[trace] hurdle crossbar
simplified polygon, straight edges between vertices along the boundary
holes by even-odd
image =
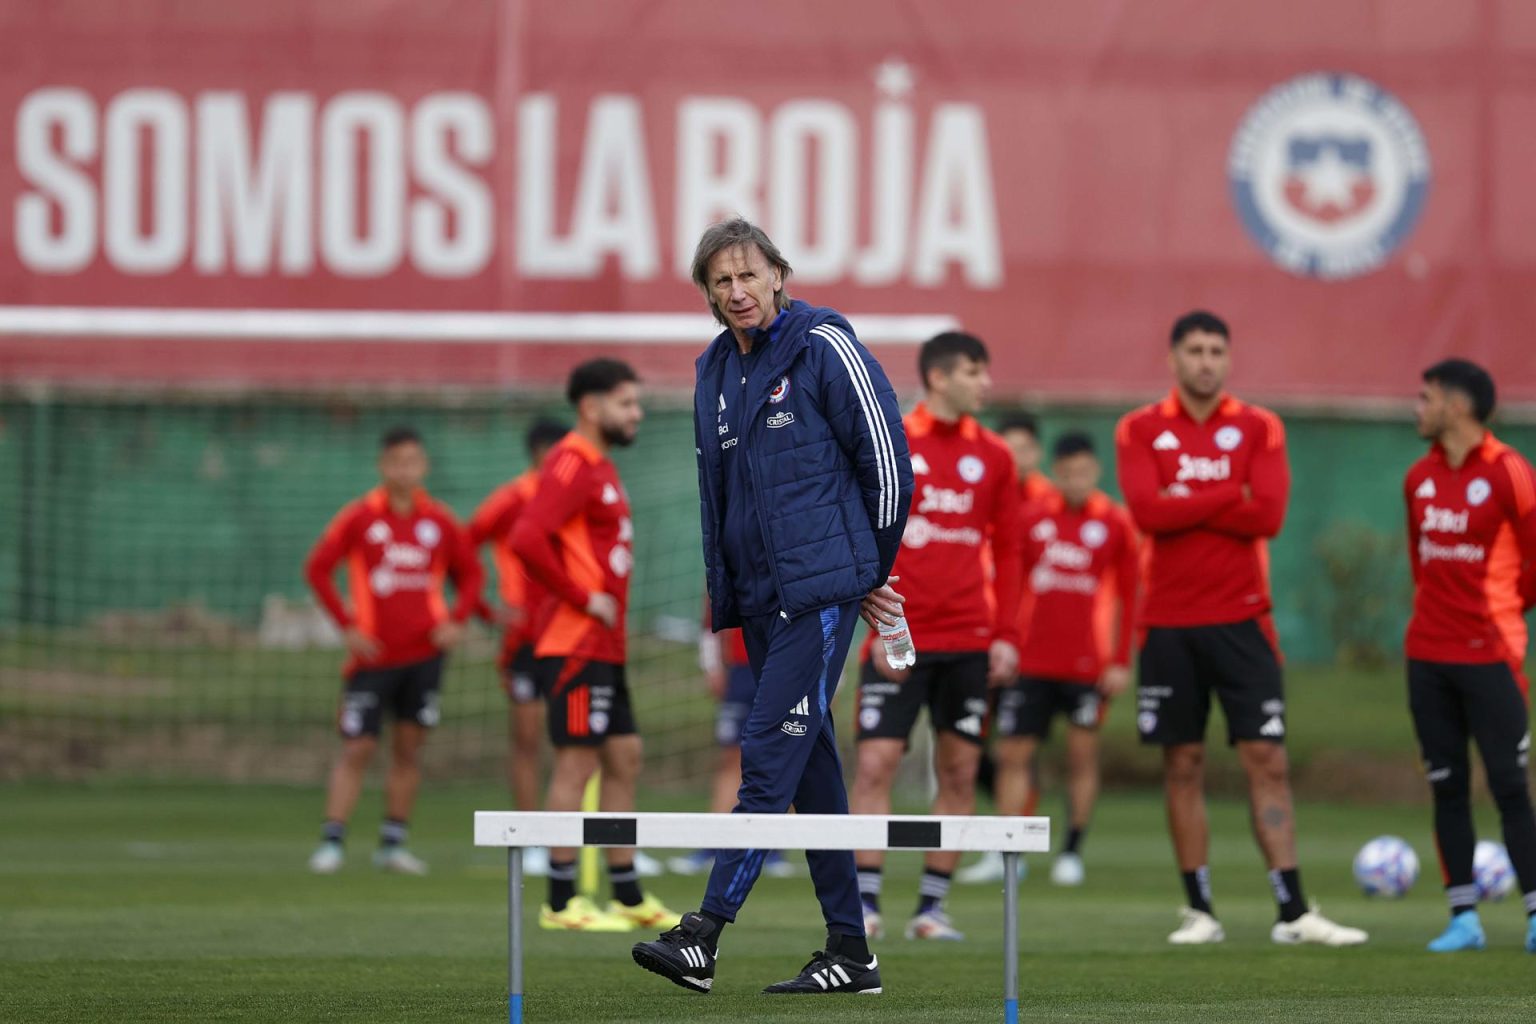
[[[1007,1024],[1018,1022],[1018,944],[1017,869],[1021,853],[1047,852],[1051,846],[1049,818],[1031,817],[661,813],[613,813],[476,811],[473,837],[476,847],[505,847],[508,860],[509,1023],[521,1024],[523,1017],[523,850],[528,847],[618,847],[743,849],[874,850],[934,850],[1001,853],[1004,860],[1004,1019]]]

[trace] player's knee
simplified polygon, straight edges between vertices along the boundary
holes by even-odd
[[[899,752],[894,758],[882,745],[865,742],[859,746],[855,785],[857,789],[888,789],[893,784],[894,776],[900,761]]]
[[[1285,783],[1288,777],[1288,759],[1285,748],[1278,743],[1262,742],[1248,745],[1244,751],[1243,762],[1246,770],[1251,779],[1259,782],[1276,785]]]
[[[364,736],[351,739],[345,743],[342,756],[344,761],[353,768],[364,768],[371,762],[378,745],[378,738],[371,736]]]
[[[1179,750],[1170,752],[1165,758],[1164,774],[1166,783],[1169,787],[1180,788],[1199,787],[1203,785],[1204,767],[1204,754],[1202,750]]]
[[[1465,805],[1470,806],[1470,775],[1466,765],[1435,765],[1431,763],[1426,766],[1426,773],[1435,803],[1441,807]]]
[[[1489,771],[1489,790],[1502,818],[1508,819],[1513,816],[1531,814],[1532,805],[1529,788],[1523,770],[1512,764],[1499,772]]]

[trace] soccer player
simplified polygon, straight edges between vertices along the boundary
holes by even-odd
[[[718,754],[711,787],[711,813],[729,813],[734,807],[741,780],[741,730],[751,710],[756,686],[740,628],[715,634],[709,631],[707,614],[704,633],[699,642],[699,662],[710,693],[718,703],[714,730]],[[669,860],[667,866],[676,873],[691,876],[711,869],[715,851],[705,848]],[[795,871],[780,850],[768,850],[761,870],[772,877],[791,877]]]
[[[926,398],[903,420],[910,447],[916,491],[894,571],[908,597],[904,610],[918,658],[909,670],[893,671],[873,633],[864,648],[859,693],[858,765],[850,806],[855,814],[890,814],[893,782],[917,719],[925,706],[936,735],[932,764],[938,783],[932,813],[964,816],[974,812],[977,770],[985,737],[989,687],[1012,680],[1018,663],[1017,611],[1020,583],[1019,496],[1012,455],[1002,440],[975,421],[991,387],[986,347],[976,336],[948,331],[928,340],[919,351],[919,370]],[[905,929],[907,939],[959,940],[965,937],[952,924],[943,906],[960,853],[932,850],[926,854],[917,907]],[[856,855],[865,932],[872,939],[884,935],[880,904],[884,852],[865,850]]]
[[[545,807],[553,811],[579,811],[586,783],[600,767],[603,774],[602,811],[633,811],[642,751],[626,681],[625,612],[632,564],[633,529],[628,499],[609,451],[632,444],[643,416],[637,376],[631,367],[617,360],[600,358],[581,364],[571,372],[566,395],[578,414],[575,428],[547,452],[536,491],[514,526],[510,545],[530,576],[551,594],[555,602],[535,644],[537,682],[546,703],[547,726],[555,754]],[[548,901],[541,909],[540,926],[549,930],[618,931],[675,924],[679,917],[642,889],[631,849],[612,848],[606,852],[614,895],[605,911],[575,892],[576,850],[551,849],[548,879]]]
[[[1198,310],[1179,318],[1172,328],[1169,364],[1176,383],[1167,398],[1123,416],[1116,433],[1121,491],[1138,528],[1149,538],[1150,556],[1139,618],[1146,634],[1139,654],[1138,727],[1143,743],[1162,746],[1169,827],[1188,902],[1170,942],[1183,945],[1221,942],[1225,934],[1213,911],[1207,859],[1209,839],[1204,796],[1204,740],[1213,692],[1222,704],[1231,743],[1247,775],[1252,824],[1279,910],[1271,941],[1342,946],[1364,943],[1367,933],[1333,923],[1305,901],[1295,851],[1295,827],[1285,745],[1286,721],[1280,660],[1270,616],[1266,540],[1279,533],[1290,487],[1283,425],[1273,412],[1242,402],[1222,391],[1230,366],[1230,330],[1220,318]]]
[[[1027,506],[1053,493],[1055,489],[1047,475],[1040,470],[1042,455],[1038,421],[1032,413],[1020,411],[1008,415],[998,425],[997,432],[1011,451],[1014,459],[1021,506]],[[973,864],[956,872],[955,881],[962,884],[988,884],[1002,881],[1005,863],[1001,854],[995,851],[982,854]],[[978,771],[977,786],[996,800],[999,786],[997,761],[984,750]],[[1033,596],[1026,586],[1020,590],[1018,613],[1018,637],[1021,644],[1027,640],[1029,623],[1032,616]],[[1027,816],[1035,813],[1039,790],[1029,786],[1026,779],[1016,778],[1011,784],[1025,788],[1027,796],[1019,812]],[[1021,856],[1017,863],[1018,877],[1024,878],[1028,863]]]
[[[1008,447],[1014,459],[1021,502],[1025,504],[1041,499],[1055,490],[1049,478],[1040,468],[1043,454],[1037,418],[1028,412],[1015,412],[1004,418],[997,427],[997,433]]]
[[[330,524],[308,557],[305,570],[310,587],[342,632],[349,656],[338,722],[344,748],[330,775],[321,844],[308,861],[311,872],[332,874],[343,866],[345,830],[378,742],[385,710],[394,718],[390,768],[386,779],[385,816],[373,864],[382,869],[413,875],[426,875],[428,865],[406,849],[408,823],[420,782],[419,753],[427,733],[440,720],[439,698],[445,653],[461,640],[465,622],[480,602],[484,575],[466,534],[448,508],[431,498],[422,487],[430,465],[419,433],[405,426],[384,433],[377,463],[381,486],[345,506]],[[334,571],[346,563],[350,600],[344,602],[335,586]],[[458,595],[451,611],[444,602],[443,578],[452,577]]]
[[[698,360],[694,410],[705,562],[714,630],[741,626],[757,687],[741,738],[741,781],[737,809],[744,813],[847,814],[848,808],[830,710],[857,616],[895,623],[903,600],[888,585],[912,493],[912,475],[896,397],[880,365],[857,340],[842,315],[788,297],[789,265],[762,230],[737,217],[709,227],[696,247],[691,276],[723,330]],[[766,993],[880,992],[882,977],[865,938],[852,851],[807,851],[806,858],[827,929],[827,941],[795,978],[769,986]],[[711,989],[720,935],[742,907],[765,860],[763,850],[720,850],[699,912],[685,914],[679,926],[632,949],[637,964],[695,992]]]
[[[1019,654],[1019,680],[999,691],[997,712],[998,752],[997,805],[999,814],[1024,814],[1038,785],[1033,768],[1037,746],[1049,738],[1052,721],[1058,713],[1067,720],[1067,773],[1069,829],[1064,846],[1052,866],[1051,880],[1056,885],[1077,886],[1085,880],[1081,848],[1099,790],[1099,730],[1110,700],[1128,688],[1129,660],[1139,569],[1138,538],[1127,512],[1097,488],[1102,471],[1089,435],[1073,432],[1059,437],[1052,452],[1055,489],[1023,511],[1024,591],[1032,596],[1032,617]]]
[[[541,418],[531,425],[525,439],[530,461],[527,471],[493,491],[474,513],[468,525],[471,541],[477,548],[489,544],[496,570],[501,606],[491,615],[504,629],[498,665],[509,701],[509,735],[511,744],[507,778],[518,809],[535,809],[539,806],[541,749],[546,716],[535,678],[534,646],[549,612],[549,596],[541,586],[530,579],[509,544],[512,530],[538,487],[539,470],[548,451],[569,432],[564,424]],[[526,850],[524,865],[526,874],[540,876],[548,872],[548,852],[541,847]]]
[[[1524,457],[1494,437],[1485,425],[1495,406],[1495,384],[1483,368],[1462,359],[1447,359],[1425,370],[1416,412],[1419,435],[1433,443],[1430,451],[1410,468],[1403,483],[1415,596],[1406,642],[1409,699],[1425,772],[1433,791],[1435,836],[1451,915],[1450,926],[1427,947],[1437,953],[1485,948],[1473,870],[1475,838],[1470,800],[1469,737],[1477,744],[1529,916],[1524,949],[1536,954],[1536,824],[1526,775],[1530,747],[1528,683],[1522,671],[1527,649],[1527,628],[1522,614],[1536,604],[1536,475]]]

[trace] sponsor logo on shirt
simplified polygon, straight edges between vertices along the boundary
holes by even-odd
[[[1177,482],[1199,481],[1203,482],[1227,480],[1231,478],[1231,464],[1230,457],[1226,455],[1214,459],[1203,456],[1193,456],[1182,453],[1179,457],[1179,467],[1176,477]]]
[[[949,488],[942,488],[931,485],[923,485],[922,496],[917,512],[921,514],[935,513],[966,514],[970,513],[974,506],[974,492],[970,489],[958,492]]]
[[[1178,437],[1171,431],[1165,430],[1154,440],[1153,445],[1154,450],[1163,451],[1169,451],[1178,450],[1181,446]]]
[[[1422,532],[1467,533],[1470,511],[1466,510],[1458,512],[1428,504],[1424,510],[1424,516],[1420,528]]]
[[[1231,452],[1241,445],[1243,437],[1242,431],[1236,426],[1229,425],[1221,427],[1216,433],[1214,439],[1216,444],[1222,451]]]
[[[1079,570],[1087,570],[1092,565],[1092,555],[1090,551],[1066,541],[1054,540],[1048,544],[1043,554],[1043,561],[1068,569]]]
[[[429,553],[413,545],[401,543],[391,543],[385,549],[383,556],[386,563],[392,568],[413,569],[424,568],[430,564],[431,558]]]
[[[769,416],[765,422],[768,429],[777,429],[785,427],[794,423],[795,419],[794,414],[787,409]]]
[[[1090,574],[1060,570],[1048,564],[1039,564],[1031,572],[1030,585],[1033,592],[1037,594],[1056,592],[1084,595],[1096,595],[1098,588],[1098,578]]]
[[[1466,496],[1468,503],[1475,507],[1484,503],[1491,496],[1491,484],[1485,479],[1480,477],[1471,481],[1467,487]]]
[[[1487,553],[1481,544],[1465,543],[1453,545],[1442,545],[1434,543],[1426,537],[1421,537],[1418,550],[1420,564],[1427,564],[1433,561],[1448,561],[1473,564],[1484,562]]]
[[[921,549],[931,543],[955,544],[971,547],[979,547],[983,539],[981,531],[971,527],[950,528],[939,526],[919,513],[909,517],[902,539],[904,546]]]
[[[732,437],[722,442],[720,446],[722,451],[735,447],[739,439],[735,437]]]

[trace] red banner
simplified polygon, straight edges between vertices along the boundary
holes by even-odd
[[[795,265],[792,293],[845,311],[905,384],[914,380],[912,344],[953,323],[987,340],[1002,391],[1055,398],[1123,398],[1163,388],[1166,328],[1181,311],[1206,306],[1231,322],[1241,391],[1296,403],[1405,396],[1425,363],[1454,352],[1486,363],[1508,398],[1536,402],[1536,366],[1526,334],[1536,319],[1535,87],[1526,73],[1536,52],[1536,7],[1520,1],[1324,0],[1166,4],[989,2],[821,3],[658,5],[633,0],[269,3],[62,5],[0,0],[0,104],[10,128],[0,178],[0,376],[7,380],[243,382],[324,386],[375,383],[551,384],[576,354],[619,350],[659,384],[687,384],[693,356],[713,331],[686,268],[699,232],[727,212],[760,221]]]

